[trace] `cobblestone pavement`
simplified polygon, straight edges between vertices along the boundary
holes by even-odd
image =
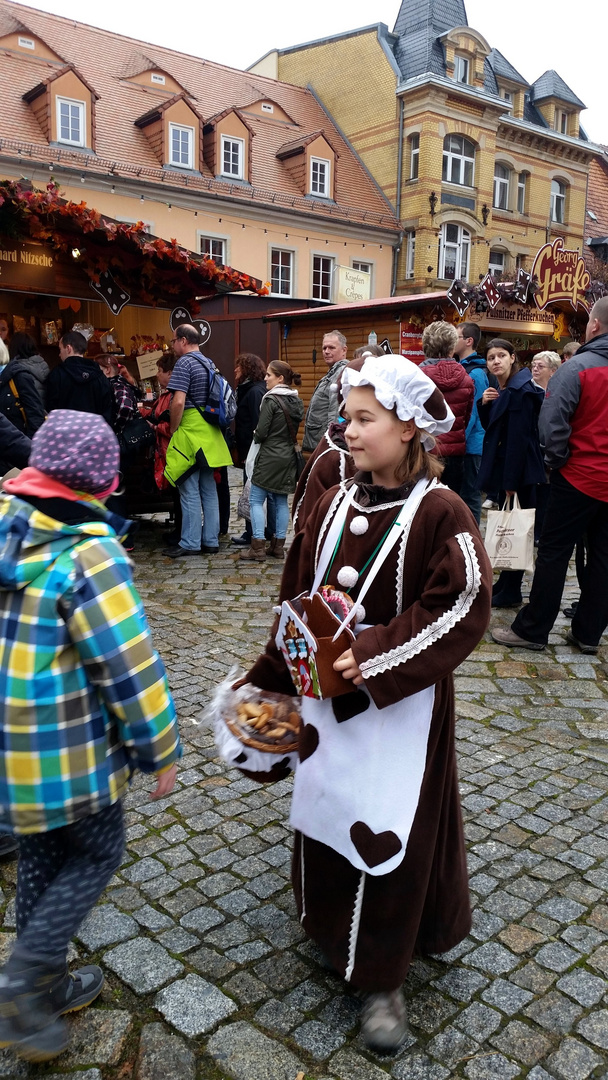
[[[310,1080],[442,1080],[451,1076],[479,1080],[608,1078],[608,741],[608,648],[591,658],[565,645],[562,616],[546,653],[505,651],[486,638],[457,674],[459,760],[475,919],[470,937],[448,955],[414,961],[406,985],[411,1034],[397,1058],[382,1058],[365,1051],[358,1036],[358,1002],[345,985],[318,966],[319,956],[298,925],[290,887],[289,780],[262,788],[218,762],[210,733],[199,725],[209,691],[235,661],[251,661],[265,641],[282,564],[238,564],[235,549],[174,563],[160,557],[160,527],[145,524],[135,555],[137,580],[159,648],[167,664],[187,751],[174,795],[157,804],[148,801],[150,783],[139,778],[126,800],[129,854],[75,942],[74,956],[103,965],[108,980],[99,1002],[72,1019],[70,1050],[48,1066],[28,1067],[0,1050],[0,1077],[59,1077],[74,1080]],[[12,940],[15,863],[2,866],[3,951]],[[508,626],[508,612],[493,619]],[[577,595],[571,581],[566,596]]]

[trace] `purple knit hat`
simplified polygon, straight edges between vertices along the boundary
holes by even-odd
[[[119,469],[120,452],[117,438],[105,420],[97,414],[72,410],[57,409],[52,411],[33,437],[29,465],[69,488],[94,495],[107,492],[115,479]]]

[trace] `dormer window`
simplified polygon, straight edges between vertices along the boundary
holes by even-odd
[[[563,110],[556,109],[555,114],[555,130],[566,135],[568,126],[568,114]]]
[[[270,114],[274,113],[274,108],[272,104],[265,102],[261,103],[261,111],[265,113]]]
[[[464,84],[468,84],[469,80],[469,63],[468,59],[458,54],[456,54],[454,58],[454,81]]]
[[[85,103],[64,98],[57,97],[57,141],[75,146],[85,146]]]
[[[34,50],[35,48],[35,43],[33,39],[28,37],[24,37],[18,36],[18,46],[25,49]]]
[[[188,127],[173,124],[169,124],[169,163],[178,168],[192,169],[194,167],[193,156],[194,128]]]
[[[166,83],[166,79],[164,75],[157,73],[151,73],[151,82],[152,84],[164,86]]]
[[[330,160],[311,157],[310,188],[311,194],[324,197],[329,197],[330,191]]]
[[[237,179],[243,179],[244,147],[244,140],[232,137],[222,136],[221,143],[221,175]]]
[[[501,90],[500,93],[500,97],[507,102],[511,102],[512,100],[512,93],[509,91],[505,90]]]

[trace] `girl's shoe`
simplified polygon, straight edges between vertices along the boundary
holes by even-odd
[[[65,976],[37,961],[17,958],[12,954],[0,978],[0,1047],[11,1047],[18,1057],[28,1061],[38,1063],[50,1060],[62,1053],[68,1045],[68,1029],[51,997],[52,988]]]
[[[396,991],[368,994],[364,999],[361,1022],[361,1033],[366,1046],[382,1054],[395,1054],[403,1043],[408,1033],[406,1009],[402,991]]]
[[[72,972],[67,971],[63,977],[51,990],[51,1000],[53,1009],[60,1015],[78,1011],[92,1003],[101,993],[105,980],[102,970],[97,965],[89,965],[77,969]]]
[[[282,560],[284,558],[285,540],[273,536],[267,551],[267,555],[274,558]]]
[[[239,555],[240,560],[249,561],[266,561],[266,541],[263,539],[252,538],[250,547],[241,551]]]

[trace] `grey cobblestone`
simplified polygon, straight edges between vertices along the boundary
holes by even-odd
[[[218,761],[211,731],[188,720],[201,720],[210,692],[234,660],[248,663],[264,644],[281,565],[246,566],[223,549],[218,556],[169,567],[155,548],[156,526],[144,525],[135,555],[137,581],[179,701],[186,754],[175,793],[155,804],[149,800],[153,778],[137,776],[126,800],[128,856],[78,937],[79,960],[89,951],[105,970],[107,984],[98,1003],[71,1019],[72,1042],[52,1073],[76,1080],[173,1080],[173,1075],[228,1080],[294,1080],[301,1071],[307,1080],[466,1080],[607,1080],[608,876],[608,686],[605,643],[597,657],[585,657],[564,643],[562,618],[542,657],[484,641],[459,671],[457,742],[474,913],[472,935],[445,955],[415,959],[404,986],[411,1031],[395,1059],[374,1056],[364,1049],[359,1032],[360,999],[320,965],[319,949],[305,938],[290,891],[291,833],[288,818],[292,779],[262,787]],[[15,864],[0,864],[0,913],[4,933],[0,955],[6,955],[14,922]],[[34,1071],[0,1049],[0,1076],[29,1080]]]

